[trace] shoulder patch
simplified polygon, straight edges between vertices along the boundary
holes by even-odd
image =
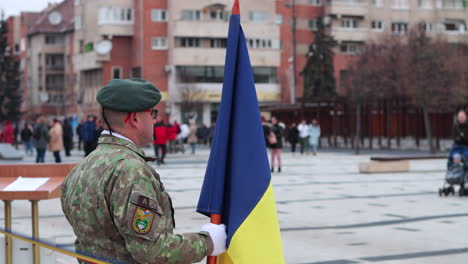
[[[155,213],[152,211],[139,206],[137,206],[135,210],[132,223],[132,230],[139,234],[145,234],[149,232],[153,223]]]
[[[159,213],[158,206],[156,202],[156,201],[142,195],[140,195],[131,203],[133,203],[138,206],[143,208],[154,212]]]

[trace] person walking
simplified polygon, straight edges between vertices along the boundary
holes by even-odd
[[[180,142],[180,150],[183,152],[181,153],[185,153],[185,144],[190,131],[188,124],[182,123],[179,127],[180,132],[178,133],[177,138],[178,146]]]
[[[71,121],[71,119],[66,118],[64,119],[63,130],[63,143],[65,151],[65,155],[68,157],[72,156],[71,155],[71,151],[73,147],[73,129],[70,123]]]
[[[271,122],[272,124],[267,136],[268,144],[269,147],[271,151],[271,172],[274,172],[275,162],[275,158],[278,162],[278,172],[281,172],[282,164],[282,160],[283,134],[284,130],[283,130],[282,126],[279,125],[278,120],[276,117],[272,117]]]
[[[217,256],[226,250],[227,235],[225,225],[204,224],[199,232],[174,234],[175,223],[174,212],[170,195],[161,181],[161,176],[146,162],[155,160],[148,158],[140,148],[153,142],[154,125],[158,112],[156,106],[161,98],[161,93],[153,84],[141,79],[122,80],[115,79],[99,90],[96,98],[101,106],[105,129],[101,135],[97,149],[84,159],[72,170],[63,183],[61,201],[62,209],[77,238],[75,243],[77,251],[113,263],[192,263],[199,262],[207,256]]]
[[[82,132],[83,126],[85,122],[86,121],[82,120],[81,121],[76,128],[76,134],[78,137],[78,150],[82,150],[83,141],[82,136]]]
[[[305,120],[302,120],[298,127],[300,144],[300,151],[302,155],[305,152],[303,151],[308,152],[308,147],[309,141],[308,136],[309,138],[309,130]]]
[[[467,114],[465,110],[458,110],[455,121],[453,127],[452,131],[454,143],[450,152],[448,162],[449,169],[453,163],[453,157],[458,153],[464,161],[468,169],[468,121]]]
[[[96,119],[93,115],[89,115],[87,120],[83,125],[81,133],[82,135],[83,142],[85,154],[84,156],[87,157],[96,147],[96,129],[97,131],[96,123]]]
[[[36,149],[36,163],[44,163],[45,161],[45,154],[49,140],[48,126],[46,118],[44,116],[40,116],[37,120],[33,130],[33,144]]]
[[[1,142],[13,145],[15,142],[15,130],[10,120],[6,120],[4,123],[4,127],[2,135],[2,139]]]
[[[321,133],[321,130],[317,120],[315,119],[313,119],[311,123],[308,127],[309,137],[309,144],[311,148],[313,155],[316,155],[317,153],[318,144]]]
[[[61,158],[60,153],[64,148],[63,137],[63,130],[62,125],[61,125],[59,120],[55,119],[53,120],[53,124],[49,132],[50,141],[49,144],[49,151],[53,152],[55,160],[56,163],[60,163],[62,162]]]
[[[21,141],[23,142],[25,150],[26,155],[32,156],[33,154],[32,136],[33,134],[32,130],[29,124],[26,122],[24,125],[24,126],[20,133]]]
[[[290,142],[291,148],[291,152],[294,154],[296,150],[296,146],[299,140],[299,131],[295,122],[293,122],[291,126],[288,128],[287,137],[289,144]]]
[[[194,120],[190,120],[189,132],[187,138],[187,143],[190,144],[191,148],[191,154],[195,154],[196,146],[198,140],[197,133],[197,127]]]
[[[176,151],[176,145],[177,135],[179,132],[179,127],[176,121],[175,120],[173,124],[168,124],[168,143],[169,147],[168,152],[171,153],[175,153]]]
[[[154,138],[153,142],[155,154],[156,158],[158,159],[157,162],[158,165],[163,164],[165,164],[164,159],[166,155],[167,149],[166,147],[169,136],[168,129],[163,120],[159,117],[158,116],[157,121],[157,122],[154,126]],[[159,155],[160,153],[161,151],[161,155]]]

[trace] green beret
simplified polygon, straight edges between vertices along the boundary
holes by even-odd
[[[107,85],[99,90],[96,96],[96,100],[105,108],[122,112],[140,112],[153,108],[161,99],[161,93],[152,83],[142,79],[114,79],[109,81]]]

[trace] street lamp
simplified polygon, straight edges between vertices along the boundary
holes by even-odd
[[[295,104],[296,100],[296,82],[297,84],[296,77],[297,68],[296,61],[296,10],[295,6],[296,8],[295,0],[291,0],[291,3],[284,3],[284,7],[291,8],[292,14],[292,23],[291,27],[292,33],[292,84],[290,88],[291,92],[290,98],[291,104]]]

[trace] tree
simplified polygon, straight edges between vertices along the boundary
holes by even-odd
[[[317,25],[318,29],[315,33],[314,41],[310,44],[306,55],[307,59],[306,65],[301,73],[304,77],[304,98],[308,99],[315,97],[325,97],[334,96],[336,92],[333,61],[333,53],[332,48],[336,46],[336,42],[331,36],[326,33],[326,27],[323,22],[323,18],[317,18]]]
[[[417,27],[410,31],[408,38],[408,43],[404,51],[406,60],[404,64],[406,69],[406,74],[402,79],[405,90],[413,105],[422,109],[426,134],[428,141],[431,154],[435,152],[433,141],[432,127],[429,114],[436,112],[452,112],[456,106],[464,103],[465,98],[467,92],[466,77],[464,74],[466,70],[463,65],[466,58],[466,55],[464,59],[455,45],[449,43],[445,40],[441,39],[432,40],[426,36],[424,29]]]
[[[22,102],[22,98],[20,89],[19,72],[19,63],[13,58],[13,50],[8,46],[7,37],[8,29],[7,24],[2,15],[0,18],[0,120],[5,120],[18,121],[21,115],[20,108]]]

